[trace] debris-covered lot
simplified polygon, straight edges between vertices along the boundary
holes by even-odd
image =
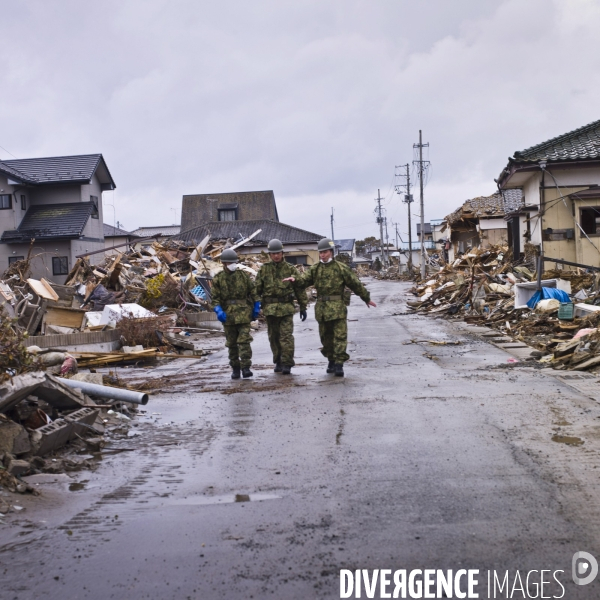
[[[380,312],[353,300],[349,310],[350,356],[342,381],[326,374],[312,311],[304,324],[296,319],[297,366],[289,379],[273,373],[266,333],[260,330],[253,341],[255,380],[230,381],[224,352],[162,363],[151,369],[138,365],[97,368],[125,382],[148,380],[172,392],[154,394],[123,433],[108,442],[95,469],[22,477],[42,494],[16,496],[20,510],[5,513],[1,554],[8,597],[116,597],[207,598],[338,598],[340,568],[417,568],[422,564],[445,565],[452,555],[470,568],[513,568],[516,555],[521,569],[570,569],[572,554],[581,547],[598,554],[597,469],[600,465],[600,408],[591,391],[583,392],[563,383],[560,370],[538,368],[528,361],[509,362],[511,355],[486,342],[486,328],[458,321],[436,320],[408,309],[410,283],[371,280],[367,283]],[[584,589],[563,578],[568,599],[597,597],[598,581]]]

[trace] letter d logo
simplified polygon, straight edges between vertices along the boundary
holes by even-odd
[[[592,582],[598,574],[598,563],[592,555],[586,552],[580,551],[573,554],[572,565],[572,576],[576,585],[586,585]]]

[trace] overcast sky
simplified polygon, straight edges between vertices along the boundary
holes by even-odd
[[[0,159],[102,152],[118,187],[104,195],[105,222],[120,221],[127,229],[180,222],[182,194],[274,189],[281,221],[319,233],[329,234],[329,213],[335,208],[335,237],[363,237],[378,233],[372,210],[380,187],[389,221],[398,222],[402,237],[406,236],[406,207],[393,189],[395,165],[413,161],[413,146],[422,128],[431,166],[425,193],[425,219],[442,218],[469,197],[493,193],[497,176],[512,153],[598,119],[600,2],[593,0],[223,0],[217,3],[203,0],[0,0],[2,11]]]

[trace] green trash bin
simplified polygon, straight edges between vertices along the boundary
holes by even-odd
[[[558,318],[561,320],[572,321],[574,318],[574,304],[571,302],[567,302],[565,303],[561,303],[558,312]]]

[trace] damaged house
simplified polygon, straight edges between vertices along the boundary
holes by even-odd
[[[102,202],[102,193],[116,187],[102,154],[86,155],[0,161],[0,272],[5,271],[12,263],[30,256],[31,275],[38,279],[43,278],[63,284],[78,254],[104,249]],[[102,254],[95,254],[91,260],[101,260]]]
[[[446,236],[450,243],[448,259],[452,261],[459,255],[473,248],[487,248],[499,244],[506,244],[508,237],[507,223],[505,219],[506,215],[520,209],[523,203],[521,189],[516,189],[485,196],[477,197],[466,201],[463,205],[445,218],[447,226]]]
[[[522,190],[524,201],[521,207],[507,215],[509,241],[515,257],[522,255],[530,256],[541,246],[546,256],[586,265],[597,265],[600,255],[600,120],[521,151],[515,152],[497,180],[498,186],[505,194],[514,190]]]

